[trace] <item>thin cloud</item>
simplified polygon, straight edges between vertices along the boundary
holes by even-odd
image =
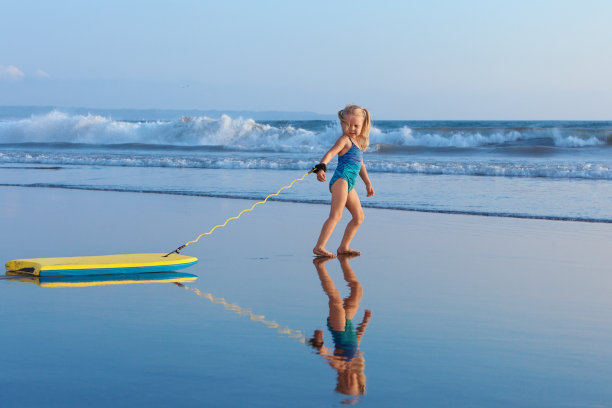
[[[11,65],[5,66],[0,64],[0,80],[18,81],[24,79],[25,75],[20,69],[15,66]]]
[[[35,75],[40,78],[50,78],[50,75],[46,72],[40,69],[38,69],[35,71]]]

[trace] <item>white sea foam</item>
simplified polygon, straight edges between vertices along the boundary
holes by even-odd
[[[453,131],[441,133],[420,132],[416,134],[410,127],[403,127],[402,129],[388,133],[376,132],[371,134],[371,144],[390,144],[400,146],[450,147],[465,148],[513,142],[526,137],[515,130],[504,133],[496,132],[486,135],[476,132]]]
[[[329,141],[315,136],[313,132],[291,126],[277,127],[258,123],[251,119],[237,118],[233,119],[226,115],[218,119],[200,117],[168,122],[133,122],[117,121],[97,115],[70,115],[57,111],[53,111],[47,114],[14,121],[0,122],[0,143],[54,143],[119,144],[130,143],[184,146],[227,146],[235,149],[256,150],[269,149],[283,151],[290,150],[311,151],[322,145],[329,145]]]
[[[287,124],[274,126],[255,122],[251,119],[234,118],[224,115],[217,119],[198,117],[172,121],[133,122],[121,121],[98,115],[71,115],[56,110],[43,115],[34,115],[26,119],[0,121],[0,143],[73,143],[96,144],[140,144],[186,146],[222,146],[229,149],[250,151],[311,152],[322,152],[327,150],[342,132],[336,120],[314,131]],[[567,129],[547,128],[452,128],[439,127],[414,129],[410,127],[392,128],[382,126],[373,128],[371,134],[371,145],[373,150],[382,145],[393,147],[470,148],[521,142],[538,139],[550,140],[550,144],[562,148],[573,148],[606,145],[606,132],[594,134],[578,134]]]
[[[21,152],[0,152],[0,165],[19,164],[54,165],[71,165],[135,167],[198,168],[209,169],[246,169],[279,170],[307,170],[315,163],[315,159],[288,157],[249,157],[218,155],[200,155],[172,156],[153,154],[115,154],[90,152],[85,154],[67,152],[49,153]],[[474,160],[462,161],[434,160],[391,160],[367,159],[368,171],[374,173],[421,174],[434,175],[451,175],[534,178],[612,180],[612,164],[601,162],[530,162],[478,161]],[[330,170],[334,169],[334,161],[330,165]]]

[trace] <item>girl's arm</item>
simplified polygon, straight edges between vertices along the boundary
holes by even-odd
[[[370,197],[374,195],[374,190],[372,186],[372,184],[367,173],[366,167],[364,163],[362,161],[362,165],[359,174],[362,179],[366,185],[367,197]]]
[[[360,344],[363,335],[370,320],[372,314],[371,310],[365,310],[364,315],[362,322],[358,326],[357,330],[358,344]]]
[[[341,152],[346,145],[348,140],[348,136],[341,136],[336,142],[332,148],[325,154],[321,160],[321,164],[322,163],[326,165],[332,160],[334,156]],[[318,181],[325,181],[326,179],[324,171],[320,170],[316,173]]]

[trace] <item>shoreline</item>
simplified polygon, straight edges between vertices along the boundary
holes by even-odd
[[[362,201],[361,204],[363,208],[383,210],[420,213],[454,215],[461,215],[479,217],[553,221],[596,224],[612,224],[612,220],[606,219],[536,215],[505,213],[485,212],[454,210],[433,210],[413,208],[389,207],[376,206]],[[258,197],[238,196],[227,194],[217,194],[175,191],[163,191],[148,189],[126,189],[83,186],[57,185],[41,183],[23,184],[0,183],[0,188],[28,188],[55,189],[123,193],[149,194],[219,199],[225,199],[251,201],[262,199],[265,195]],[[267,200],[282,203],[290,203],[310,205],[329,205],[329,201],[317,200],[307,201],[303,200],[281,199],[273,197]]]

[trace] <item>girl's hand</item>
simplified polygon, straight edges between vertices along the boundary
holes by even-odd
[[[366,185],[367,197],[370,197],[375,195],[374,190],[372,185],[371,183]]]
[[[326,180],[326,175],[325,171],[321,170],[316,173],[317,175],[317,180],[321,182],[327,181]]]

